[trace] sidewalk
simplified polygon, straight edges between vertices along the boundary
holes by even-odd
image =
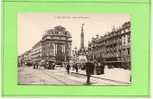
[[[112,81],[121,82],[123,83],[130,84],[130,79],[131,71],[129,70],[127,70],[119,68],[115,68],[109,69],[110,68],[105,68],[104,70],[104,74],[98,75],[92,75],[92,77],[99,78],[100,79],[104,79]],[[72,73],[76,73],[82,75],[86,75],[86,71],[84,70],[78,70],[78,72],[74,72],[76,71],[71,69],[70,72]],[[60,70],[64,70],[65,72],[65,68],[60,68]]]

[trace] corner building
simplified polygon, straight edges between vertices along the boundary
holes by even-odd
[[[72,43],[71,37],[72,39],[70,32],[66,30],[63,26],[57,26],[52,29],[49,29],[46,31],[45,32],[43,35],[41,42],[42,50],[42,60],[45,61],[50,61],[58,63],[62,63],[62,62],[70,60],[71,56],[70,58],[71,54],[71,41]]]
[[[104,64],[109,66],[110,67],[114,67],[129,68],[129,69],[131,68],[130,63],[131,65],[130,45],[130,33],[131,35],[130,26],[130,22],[125,22],[120,28],[116,29],[115,28],[109,33],[105,35],[100,37],[98,35],[97,37],[92,39],[92,40],[88,45],[88,55],[90,60],[93,60],[98,61]]]

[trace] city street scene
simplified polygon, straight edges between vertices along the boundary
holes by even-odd
[[[18,13],[17,18],[18,16],[18,56],[17,58],[18,62],[17,67],[18,65],[18,84],[23,85],[34,85],[32,84],[41,85],[91,85],[89,86],[98,85],[131,85],[132,80],[131,63],[131,32],[130,28],[131,28],[130,16],[127,14],[94,14],[64,13],[60,14],[50,13]]]

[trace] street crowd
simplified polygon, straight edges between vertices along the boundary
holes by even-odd
[[[66,71],[67,69],[67,74],[70,74],[70,70],[71,68],[77,72],[78,72],[79,69],[82,69],[86,71],[87,81],[86,79],[86,84],[90,84],[90,79],[91,75],[93,75],[96,70],[96,74],[104,74],[104,65],[99,62],[94,62],[88,61],[88,62],[81,64],[75,63],[71,64],[71,67],[69,63],[66,65],[65,64]]]
[[[85,70],[86,71],[87,81],[86,79],[86,84],[90,84],[90,79],[91,75],[95,74],[96,72],[97,75],[102,74],[104,74],[104,69],[105,67],[102,63],[98,62],[93,62],[88,60],[87,62],[83,63],[74,63],[76,62],[72,63],[68,63],[70,62],[64,63],[59,67],[64,67],[66,69],[68,76],[70,74],[70,70],[72,70],[76,72],[77,74],[79,71],[80,70]],[[47,63],[44,67],[46,69],[56,69],[57,67],[57,65],[56,64],[51,62],[52,63],[48,62]],[[35,63],[33,63],[33,69],[38,69],[40,65]]]

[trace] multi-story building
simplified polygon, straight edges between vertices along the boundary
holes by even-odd
[[[130,48],[130,41],[131,43],[130,38],[131,34],[130,36],[131,31],[130,28],[130,23],[128,22],[122,25],[122,33],[121,31],[122,38],[121,36],[122,40],[122,53],[121,51],[122,55],[121,61],[124,61],[124,64],[125,66],[127,63],[128,67],[131,63],[131,56],[130,58],[131,54],[130,51],[131,53]]]
[[[120,28],[116,29],[114,28],[111,32],[106,34],[106,35],[99,37],[98,35],[97,37],[92,39],[92,40],[88,45],[88,57],[89,59],[98,61],[109,66],[122,67],[126,68],[130,68],[130,31],[130,22],[125,22]]]
[[[25,64],[29,62],[33,63],[37,63],[38,64],[43,62],[50,61],[58,63],[60,63],[64,61],[69,61],[71,57],[71,42],[72,42],[71,38],[72,38],[69,31],[67,31],[64,27],[60,26],[57,26],[52,29],[48,29],[44,34],[41,40],[34,45],[31,50],[25,52],[25,53],[18,57],[18,59],[19,63],[23,63]]]
[[[31,52],[29,55],[31,56],[31,59],[32,63],[40,63],[42,58],[42,50],[41,41],[38,42],[32,47]]]
[[[18,56],[18,65],[23,66],[21,65],[25,65],[31,63],[31,54],[30,56],[31,50],[27,50],[29,51],[24,52],[22,55]]]
[[[52,61],[57,63],[61,63],[61,62],[70,60],[71,52],[71,41],[72,43],[70,32],[66,30],[63,26],[57,26],[52,29],[48,29],[44,34],[42,38],[41,45],[42,43],[42,60],[47,61]]]

